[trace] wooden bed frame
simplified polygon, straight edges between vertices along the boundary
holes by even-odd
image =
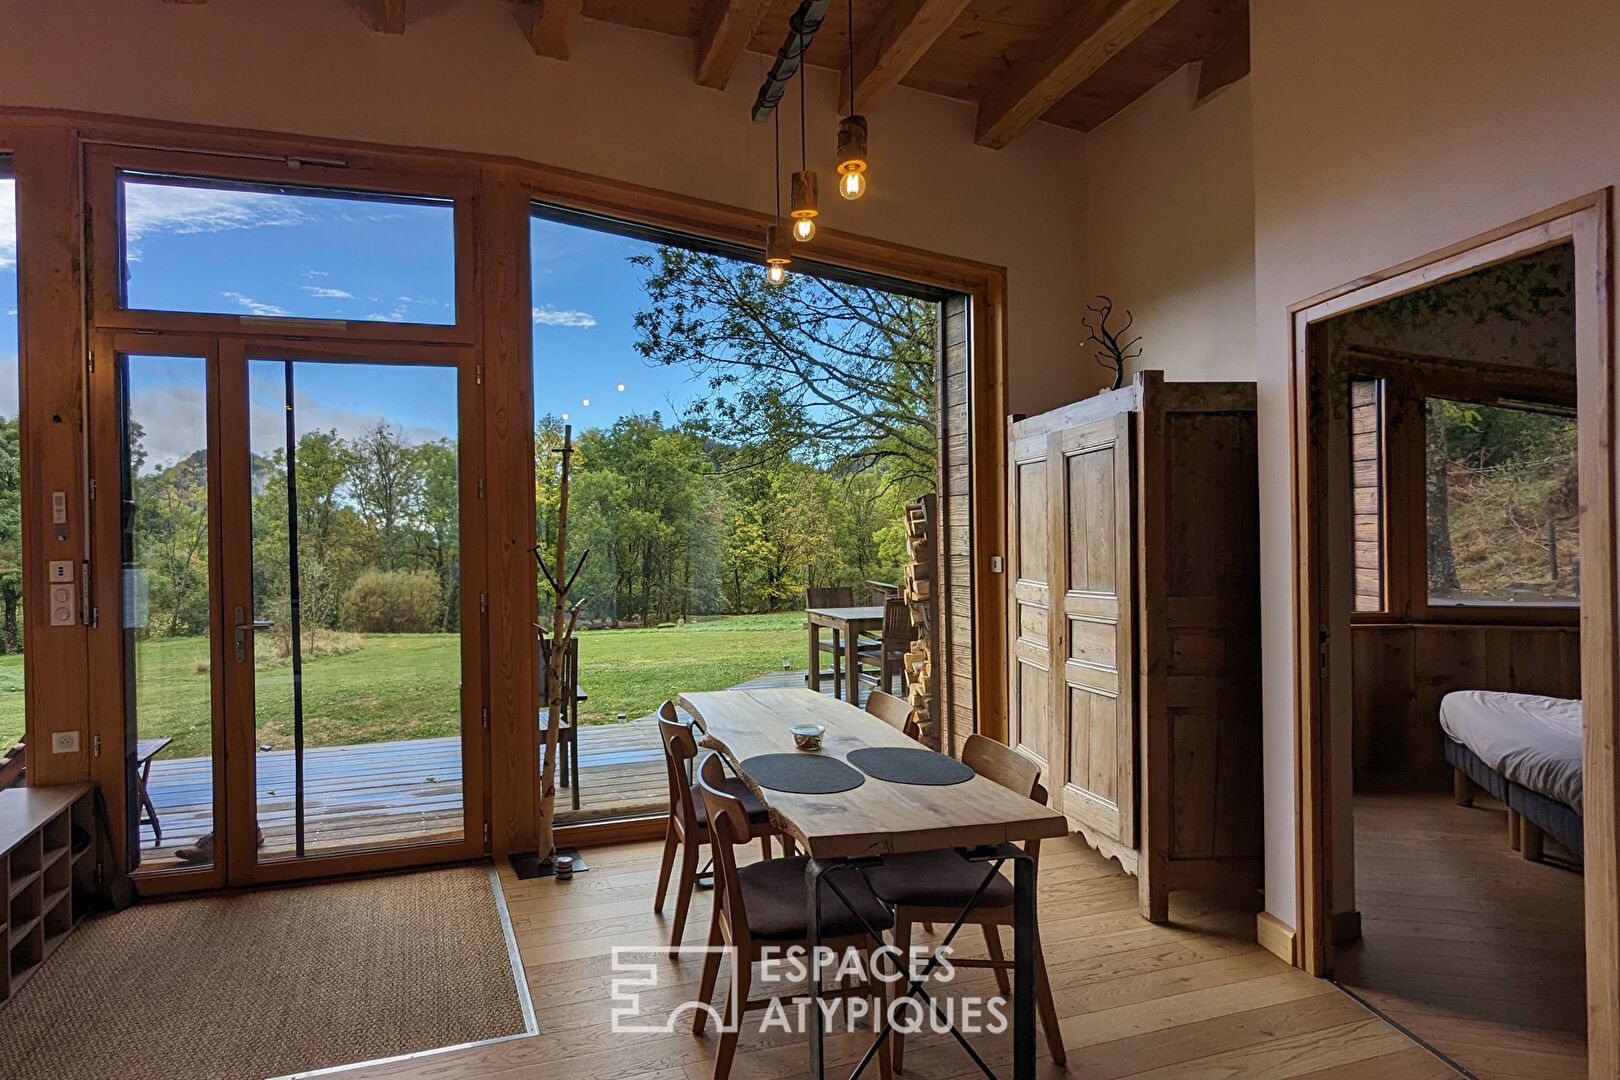
[[[1584,825],[1581,815],[1570,806],[1515,783],[1487,765],[1469,749],[1449,736],[1444,736],[1444,757],[1453,767],[1454,799],[1458,806],[1472,806],[1476,793],[1483,791],[1508,806],[1509,845],[1527,860],[1538,861],[1543,857],[1545,835],[1551,835],[1579,858],[1584,856]]]

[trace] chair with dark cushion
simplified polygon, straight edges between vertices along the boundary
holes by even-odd
[[[721,946],[732,946],[731,961],[735,967],[722,1016],[731,1020],[721,1030],[713,1074],[714,1080],[726,1080],[734,1058],[741,1018],[746,1012],[767,1007],[774,995],[750,1001],[754,964],[765,958],[766,947],[779,958],[786,945],[807,943],[806,856],[795,856],[738,866],[735,847],[746,841],[751,824],[746,806],[729,784],[721,758],[711,754],[699,767],[700,800],[707,805],[716,867],[716,891],[698,1001],[712,1003],[721,959]],[[820,889],[820,942],[841,959],[853,950],[863,955],[866,973],[872,973],[873,952],[881,944],[866,933],[862,920],[878,934],[892,927],[894,920],[857,873],[843,873],[836,878],[839,889],[853,907],[847,906],[823,879]],[[887,997],[883,985],[869,978],[856,985],[841,985],[822,991],[823,1000],[864,997],[871,1001],[875,1028]],[[878,1055],[881,1077],[892,1077],[887,1040]],[[708,1018],[708,1009],[694,1010],[694,1033],[701,1035]],[[848,1017],[836,1015],[835,1025]]]
[[[912,924],[933,922],[952,925],[985,879],[991,864],[970,862],[951,849],[929,852],[884,856],[882,864],[866,872],[874,893],[895,910],[894,944],[904,957],[910,954]],[[1008,993],[1008,972],[1013,966],[1003,953],[999,928],[1014,926],[1014,888],[1003,874],[996,875],[964,922],[981,926],[989,959],[951,957],[953,967],[981,967],[993,970],[1002,993]],[[1015,750],[976,733],[965,742],[961,758],[974,772],[1044,805],[1048,794],[1039,782],[1040,766]],[[1036,1002],[1052,1059],[1061,1066],[1066,1058],[1036,922]],[[903,1033],[897,1030],[892,1033],[894,1069],[901,1070],[903,1060]],[[1024,847],[1038,867],[1039,840],[1030,840]]]
[[[690,721],[682,720],[672,702],[666,701],[660,708],[658,719],[660,740],[663,745],[670,796],[670,809],[653,911],[662,912],[677,848],[681,851],[680,877],[676,880],[676,907],[671,926],[671,948],[680,944],[693,890],[697,882],[699,847],[713,844],[707,805],[694,796],[688,772],[699,751]],[[780,833],[771,823],[767,809],[740,779],[730,779],[728,789],[744,807],[748,822],[747,838],[759,838],[765,859],[772,859],[771,837]],[[791,853],[793,841],[783,836],[784,847]]]

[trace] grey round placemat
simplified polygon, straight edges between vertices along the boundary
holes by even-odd
[[[886,781],[919,785],[942,786],[964,782],[976,775],[970,767],[943,754],[923,748],[889,747],[867,747],[851,751],[847,755],[849,761],[871,776]]]
[[[845,791],[860,786],[866,777],[840,759],[809,752],[759,754],[744,760],[738,765],[740,771],[761,787],[792,793],[823,794]]]

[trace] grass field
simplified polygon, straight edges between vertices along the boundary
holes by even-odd
[[[718,618],[677,628],[598,631],[580,633],[580,681],[590,700],[580,709],[582,722],[612,722],[620,712],[637,719],[681,692],[721,689],[781,667],[784,655],[796,669],[804,666],[806,642],[802,613]],[[340,745],[448,735],[459,731],[460,643],[456,635],[367,635],[360,651],[304,664],[304,710],[306,746]],[[207,754],[210,726],[206,638],[178,638],[147,641],[139,646],[138,718],[141,737],[173,737],[166,759]],[[279,748],[292,746],[291,668],[282,664],[259,670],[256,683],[257,743]],[[0,744],[10,745],[23,731],[22,657],[0,657]]]

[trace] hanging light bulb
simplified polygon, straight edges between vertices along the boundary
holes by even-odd
[[[848,47],[849,113],[839,122],[837,140],[837,171],[839,175],[839,193],[845,200],[857,200],[865,194],[867,183],[865,175],[868,165],[868,141],[869,129],[867,119],[855,111],[855,84],[853,0],[847,0],[848,22]]]
[[[805,89],[805,69],[802,62],[798,71],[801,90],[801,171],[792,174],[790,193],[790,215],[794,221],[793,236],[796,241],[808,242],[815,236],[816,230],[815,218],[819,215],[818,201],[819,197],[817,174],[807,168],[807,151]],[[800,53],[801,59],[807,45],[801,33],[800,40]]]
[[[787,234],[778,226],[773,225],[766,229],[766,251],[767,279],[774,285],[780,285],[786,280],[787,268],[791,262]]]

